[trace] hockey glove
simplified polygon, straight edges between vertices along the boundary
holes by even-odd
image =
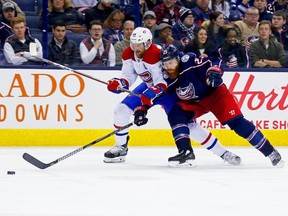
[[[223,72],[221,68],[217,66],[213,66],[209,68],[208,69],[206,73],[206,81],[207,85],[212,87],[215,88],[219,87],[222,84],[223,80],[222,78]]]
[[[124,79],[114,78],[110,80],[109,79],[107,89],[112,92],[118,94],[122,92],[124,92],[120,89],[122,88],[123,89],[128,89],[128,85],[129,85],[127,80]]]
[[[159,86],[153,86],[148,88],[142,93],[141,98],[142,105],[146,105],[151,106],[153,105],[153,100],[161,94],[163,93],[163,88]]]
[[[134,111],[134,124],[138,125],[136,126],[141,126],[146,124],[148,122],[148,118],[146,118],[147,112],[147,107],[145,106],[138,106]]]

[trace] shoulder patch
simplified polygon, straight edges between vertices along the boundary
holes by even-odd
[[[185,54],[185,55],[181,57],[181,61],[184,62],[184,63],[188,61],[190,57],[188,56],[190,55]]]

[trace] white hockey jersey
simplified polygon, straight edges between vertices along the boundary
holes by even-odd
[[[158,85],[162,87],[165,91],[167,87],[167,84],[163,77],[162,68],[160,57],[161,50],[155,45],[153,43],[145,53],[142,59],[137,58],[133,50],[129,47],[125,49],[122,55],[123,62],[122,69],[122,78],[128,81],[130,87],[135,82],[138,76],[147,84],[147,87],[154,86]]]

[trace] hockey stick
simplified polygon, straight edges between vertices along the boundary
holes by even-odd
[[[106,135],[95,140],[90,143],[83,146],[61,157],[49,163],[44,163],[39,160],[31,155],[27,153],[24,153],[22,157],[25,160],[31,164],[39,168],[40,169],[45,169],[56,164],[61,161],[66,159],[79,152],[85,149],[86,148],[90,147],[95,144],[117,133],[123,130],[128,128],[134,124],[132,123],[130,123]]]
[[[30,43],[29,46],[29,50],[31,55],[35,58],[51,65],[57,66],[58,67],[64,70],[67,70],[77,74],[93,80],[103,84],[108,85],[108,83],[106,82],[89,75],[73,69],[71,68],[60,64],[49,60],[41,57],[38,57],[37,54],[36,43]],[[132,95],[139,96],[138,94],[134,93],[134,92],[124,88],[120,87],[117,88],[122,91],[123,91]]]

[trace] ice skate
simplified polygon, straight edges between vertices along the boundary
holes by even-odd
[[[269,156],[268,154],[268,156],[271,161],[273,166],[281,168],[282,167],[283,167],[285,162],[283,161],[281,156],[279,152],[275,149],[273,149],[275,150],[271,152]]]
[[[110,149],[109,151],[105,152],[104,156],[104,160],[102,160],[106,163],[118,163],[125,162],[125,156],[127,155],[128,149],[127,144],[123,144],[125,145],[117,146],[116,146]]]
[[[125,156],[127,155],[128,149],[128,142],[130,137],[128,135],[126,143],[122,145],[116,146],[112,148],[108,151],[104,153],[104,160],[102,160],[106,163],[118,163],[125,162]]]
[[[175,156],[168,158],[168,166],[171,167],[179,167],[184,166],[194,167],[195,165],[195,156],[193,152],[189,150],[184,150]]]
[[[234,166],[240,165],[241,161],[241,158],[238,156],[229,151],[225,151],[223,155],[221,157],[224,161],[225,162],[229,163],[227,164],[236,165]]]

